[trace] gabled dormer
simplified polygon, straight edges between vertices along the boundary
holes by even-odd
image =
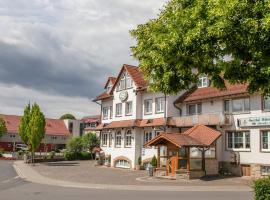
[[[116,78],[114,77],[109,77],[104,87],[104,88],[108,94],[110,94],[114,85],[116,81]]]

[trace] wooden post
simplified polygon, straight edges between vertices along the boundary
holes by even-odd
[[[189,173],[190,169],[190,147],[187,147],[187,170]]]
[[[202,169],[205,173],[206,176],[205,163],[205,151],[203,146],[202,153]]]
[[[157,167],[160,168],[160,146],[158,146],[157,159]]]

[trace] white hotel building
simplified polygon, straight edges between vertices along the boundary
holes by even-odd
[[[134,169],[140,156],[144,164],[148,164],[155,154],[158,158],[158,169],[164,169],[167,173],[199,171],[203,168],[205,174],[216,174],[220,171],[240,175],[258,177],[270,174],[270,112],[270,99],[264,98],[258,94],[248,94],[245,85],[227,85],[227,90],[221,91],[210,86],[207,77],[201,76],[200,84],[189,91],[184,91],[175,96],[166,96],[161,93],[147,92],[147,83],[138,67],[127,65],[123,65],[117,77],[109,77],[105,85],[105,91],[94,100],[102,103],[102,122],[97,128],[101,133],[101,147],[106,157],[110,157],[110,163],[112,167],[118,167]],[[167,168],[174,162],[173,157],[177,158],[174,168]],[[201,153],[202,148],[206,153]]]

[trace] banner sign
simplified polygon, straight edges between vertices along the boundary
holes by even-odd
[[[238,119],[239,128],[240,127],[244,127],[261,126],[270,126],[270,116],[264,116],[262,117],[253,117]]]

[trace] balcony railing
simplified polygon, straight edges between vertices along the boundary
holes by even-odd
[[[232,117],[230,114],[226,114],[222,112],[218,112],[220,113],[205,113],[197,115],[184,116],[178,117],[172,117],[172,123],[173,123],[178,127],[186,127],[193,126],[197,124],[210,125],[231,125],[232,123]]]

